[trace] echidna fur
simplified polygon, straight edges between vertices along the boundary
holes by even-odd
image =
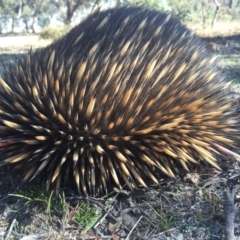
[[[3,158],[0,165],[11,164],[16,170],[21,172],[25,181],[40,177],[46,180],[47,190],[53,182],[58,189],[65,183],[75,182],[79,193],[97,195],[108,191],[109,186],[115,185],[120,188],[125,184],[131,189],[147,186],[146,178],[158,184],[157,174],[161,172],[172,178],[178,173],[180,168],[189,171],[190,165],[205,162],[219,169],[217,159],[220,154],[213,143],[228,147],[234,146],[238,130],[234,126],[238,121],[234,115],[235,108],[228,94],[224,78],[216,66],[215,57],[210,54],[203,42],[177,20],[166,14],[142,8],[124,8],[112,9],[94,14],[73,29],[65,36],[45,48],[30,53],[16,63],[4,68],[1,74],[0,85],[0,132],[1,144],[0,153]]]

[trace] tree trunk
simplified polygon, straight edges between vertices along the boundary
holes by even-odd
[[[32,21],[32,27],[31,25],[32,31],[32,33],[36,33],[36,31],[34,25],[35,27],[36,17],[34,15]]]
[[[14,33],[14,31],[15,19],[16,18],[12,17],[12,20],[10,33]]]
[[[115,8],[121,7],[120,6],[120,0],[116,0],[115,4]]]
[[[67,25],[71,23],[73,15],[74,15],[75,11],[79,8],[82,3],[82,0],[78,0],[73,6],[73,4],[71,0],[67,0],[66,3],[67,7],[67,11],[66,18],[64,23]]]

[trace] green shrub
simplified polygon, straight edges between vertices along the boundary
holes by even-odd
[[[71,28],[71,26],[70,25],[66,25],[64,26],[47,27],[46,27],[42,29],[42,30],[39,34],[40,38],[45,39],[55,39],[59,38],[67,33]]]

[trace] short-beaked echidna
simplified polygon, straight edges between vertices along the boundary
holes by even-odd
[[[46,177],[47,187],[55,182],[58,189],[63,182],[75,182],[80,194],[97,194],[105,192],[112,183],[120,187],[126,183],[130,189],[136,188],[140,185],[146,187],[146,178],[158,183],[156,173],[161,172],[173,178],[180,168],[187,170],[192,163],[207,162],[218,169],[216,157],[220,154],[214,146],[214,143],[227,147],[233,146],[236,133],[234,126],[237,121],[233,115],[234,107],[227,93],[225,82],[216,66],[214,58],[208,51],[203,42],[177,20],[166,14],[142,8],[124,8],[105,11],[93,14],[63,37],[47,47],[30,53],[16,63],[4,68],[1,74],[0,85],[0,132],[1,144],[0,153],[3,158],[1,164],[14,163],[15,168],[23,172],[25,181],[39,176]]]

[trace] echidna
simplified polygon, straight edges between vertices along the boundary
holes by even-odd
[[[131,190],[140,186],[146,187],[146,178],[158,184],[157,173],[161,172],[173,178],[181,167],[188,171],[191,164],[206,162],[218,169],[217,156],[220,154],[214,143],[227,147],[233,146],[237,132],[234,126],[237,122],[234,116],[234,106],[228,95],[225,82],[217,67],[213,56],[208,52],[204,43],[177,20],[166,14],[142,8],[125,7],[96,13],[71,30],[68,34],[47,47],[30,53],[16,63],[4,68],[1,74],[0,85],[0,132],[1,144],[0,153],[3,158],[1,165],[14,162],[15,169],[24,173],[23,180],[30,180],[38,176],[46,177],[47,189],[54,181],[58,189],[65,182],[75,182],[80,194],[100,194],[106,191],[111,184],[121,187],[126,183]]]

